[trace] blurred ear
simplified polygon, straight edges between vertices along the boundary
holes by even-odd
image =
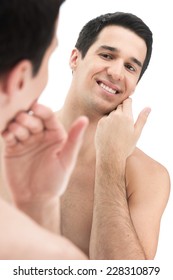
[[[13,96],[13,95],[23,91],[25,88],[28,82],[32,77],[32,66],[30,61],[28,60],[22,60],[10,71],[9,72],[5,77],[3,81],[3,92],[9,96],[9,97]]]
[[[81,59],[81,54],[78,49],[74,48],[71,53],[69,64],[73,72],[73,69],[74,71],[77,66],[79,59],[80,57]]]

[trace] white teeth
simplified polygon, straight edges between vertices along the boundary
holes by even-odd
[[[100,86],[104,89],[110,93],[115,94],[116,94],[116,90],[114,90],[111,88],[110,88],[104,84],[102,83],[100,83]]]

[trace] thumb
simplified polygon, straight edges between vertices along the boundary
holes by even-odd
[[[87,117],[83,116],[81,116],[73,123],[70,129],[68,134],[68,138],[60,155],[61,161],[62,161],[64,166],[69,169],[69,170],[71,173],[76,163],[77,157],[80,149],[83,142],[83,138],[84,134],[89,122]]]
[[[135,128],[136,140],[138,140],[141,134],[145,124],[149,115],[151,111],[151,108],[147,108],[149,107],[145,108],[140,112],[140,113],[137,119],[135,124]]]

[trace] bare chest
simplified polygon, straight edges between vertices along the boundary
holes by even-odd
[[[91,160],[89,164],[88,163],[78,164],[72,175],[72,176],[66,191],[62,197],[61,202],[61,224],[62,234],[74,243],[78,247],[89,256],[89,250],[90,238],[92,222],[93,211],[94,195],[95,171],[95,160]],[[134,168],[133,158],[127,165],[127,169],[126,169],[128,176],[126,176],[126,182],[131,181],[131,179],[136,177],[136,163]],[[131,193],[131,187],[128,183],[127,190],[127,196],[129,197]]]
[[[89,247],[91,227],[92,223],[93,203],[94,180],[95,176],[95,164],[88,166],[86,165],[78,166],[73,173],[67,189],[61,200],[61,220],[62,234],[69,239],[83,251],[88,255],[89,253]]]

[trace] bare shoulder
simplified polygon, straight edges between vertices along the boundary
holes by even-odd
[[[127,163],[127,167],[126,174],[127,184],[129,187],[129,192],[130,194],[139,191],[143,193],[148,193],[149,196],[151,193],[154,195],[158,194],[159,198],[161,196],[167,200],[169,196],[170,190],[170,176],[168,171],[167,168],[157,161],[150,157],[142,151],[140,149],[136,148],[136,149],[132,156],[129,157]]]
[[[136,168],[142,168],[143,171],[146,171],[152,174],[156,172],[159,175],[168,176],[169,178],[169,174],[165,166],[164,166],[160,163],[146,154],[141,150],[137,148],[136,148],[134,152],[128,159],[128,165],[135,165]],[[161,174],[160,173],[161,171]]]
[[[7,186],[7,184],[4,178],[3,170],[2,165],[3,147],[3,142],[1,136],[0,138],[0,197],[1,197],[6,200],[6,201],[11,202],[11,199],[9,190]]]
[[[66,259],[73,260],[87,260],[88,258],[84,253],[69,240],[62,236],[60,236],[60,240],[61,248],[60,253],[61,251],[60,258],[62,260],[68,260]]]
[[[160,163],[147,155],[139,149],[136,148],[135,152],[127,159],[126,174],[127,191],[128,199],[128,203],[133,223],[135,227],[137,233],[142,245],[145,250],[146,255],[148,259],[153,259],[155,255],[157,247],[159,235],[160,224],[161,218],[167,204],[169,198],[170,190],[170,178],[169,173],[165,166]]]

